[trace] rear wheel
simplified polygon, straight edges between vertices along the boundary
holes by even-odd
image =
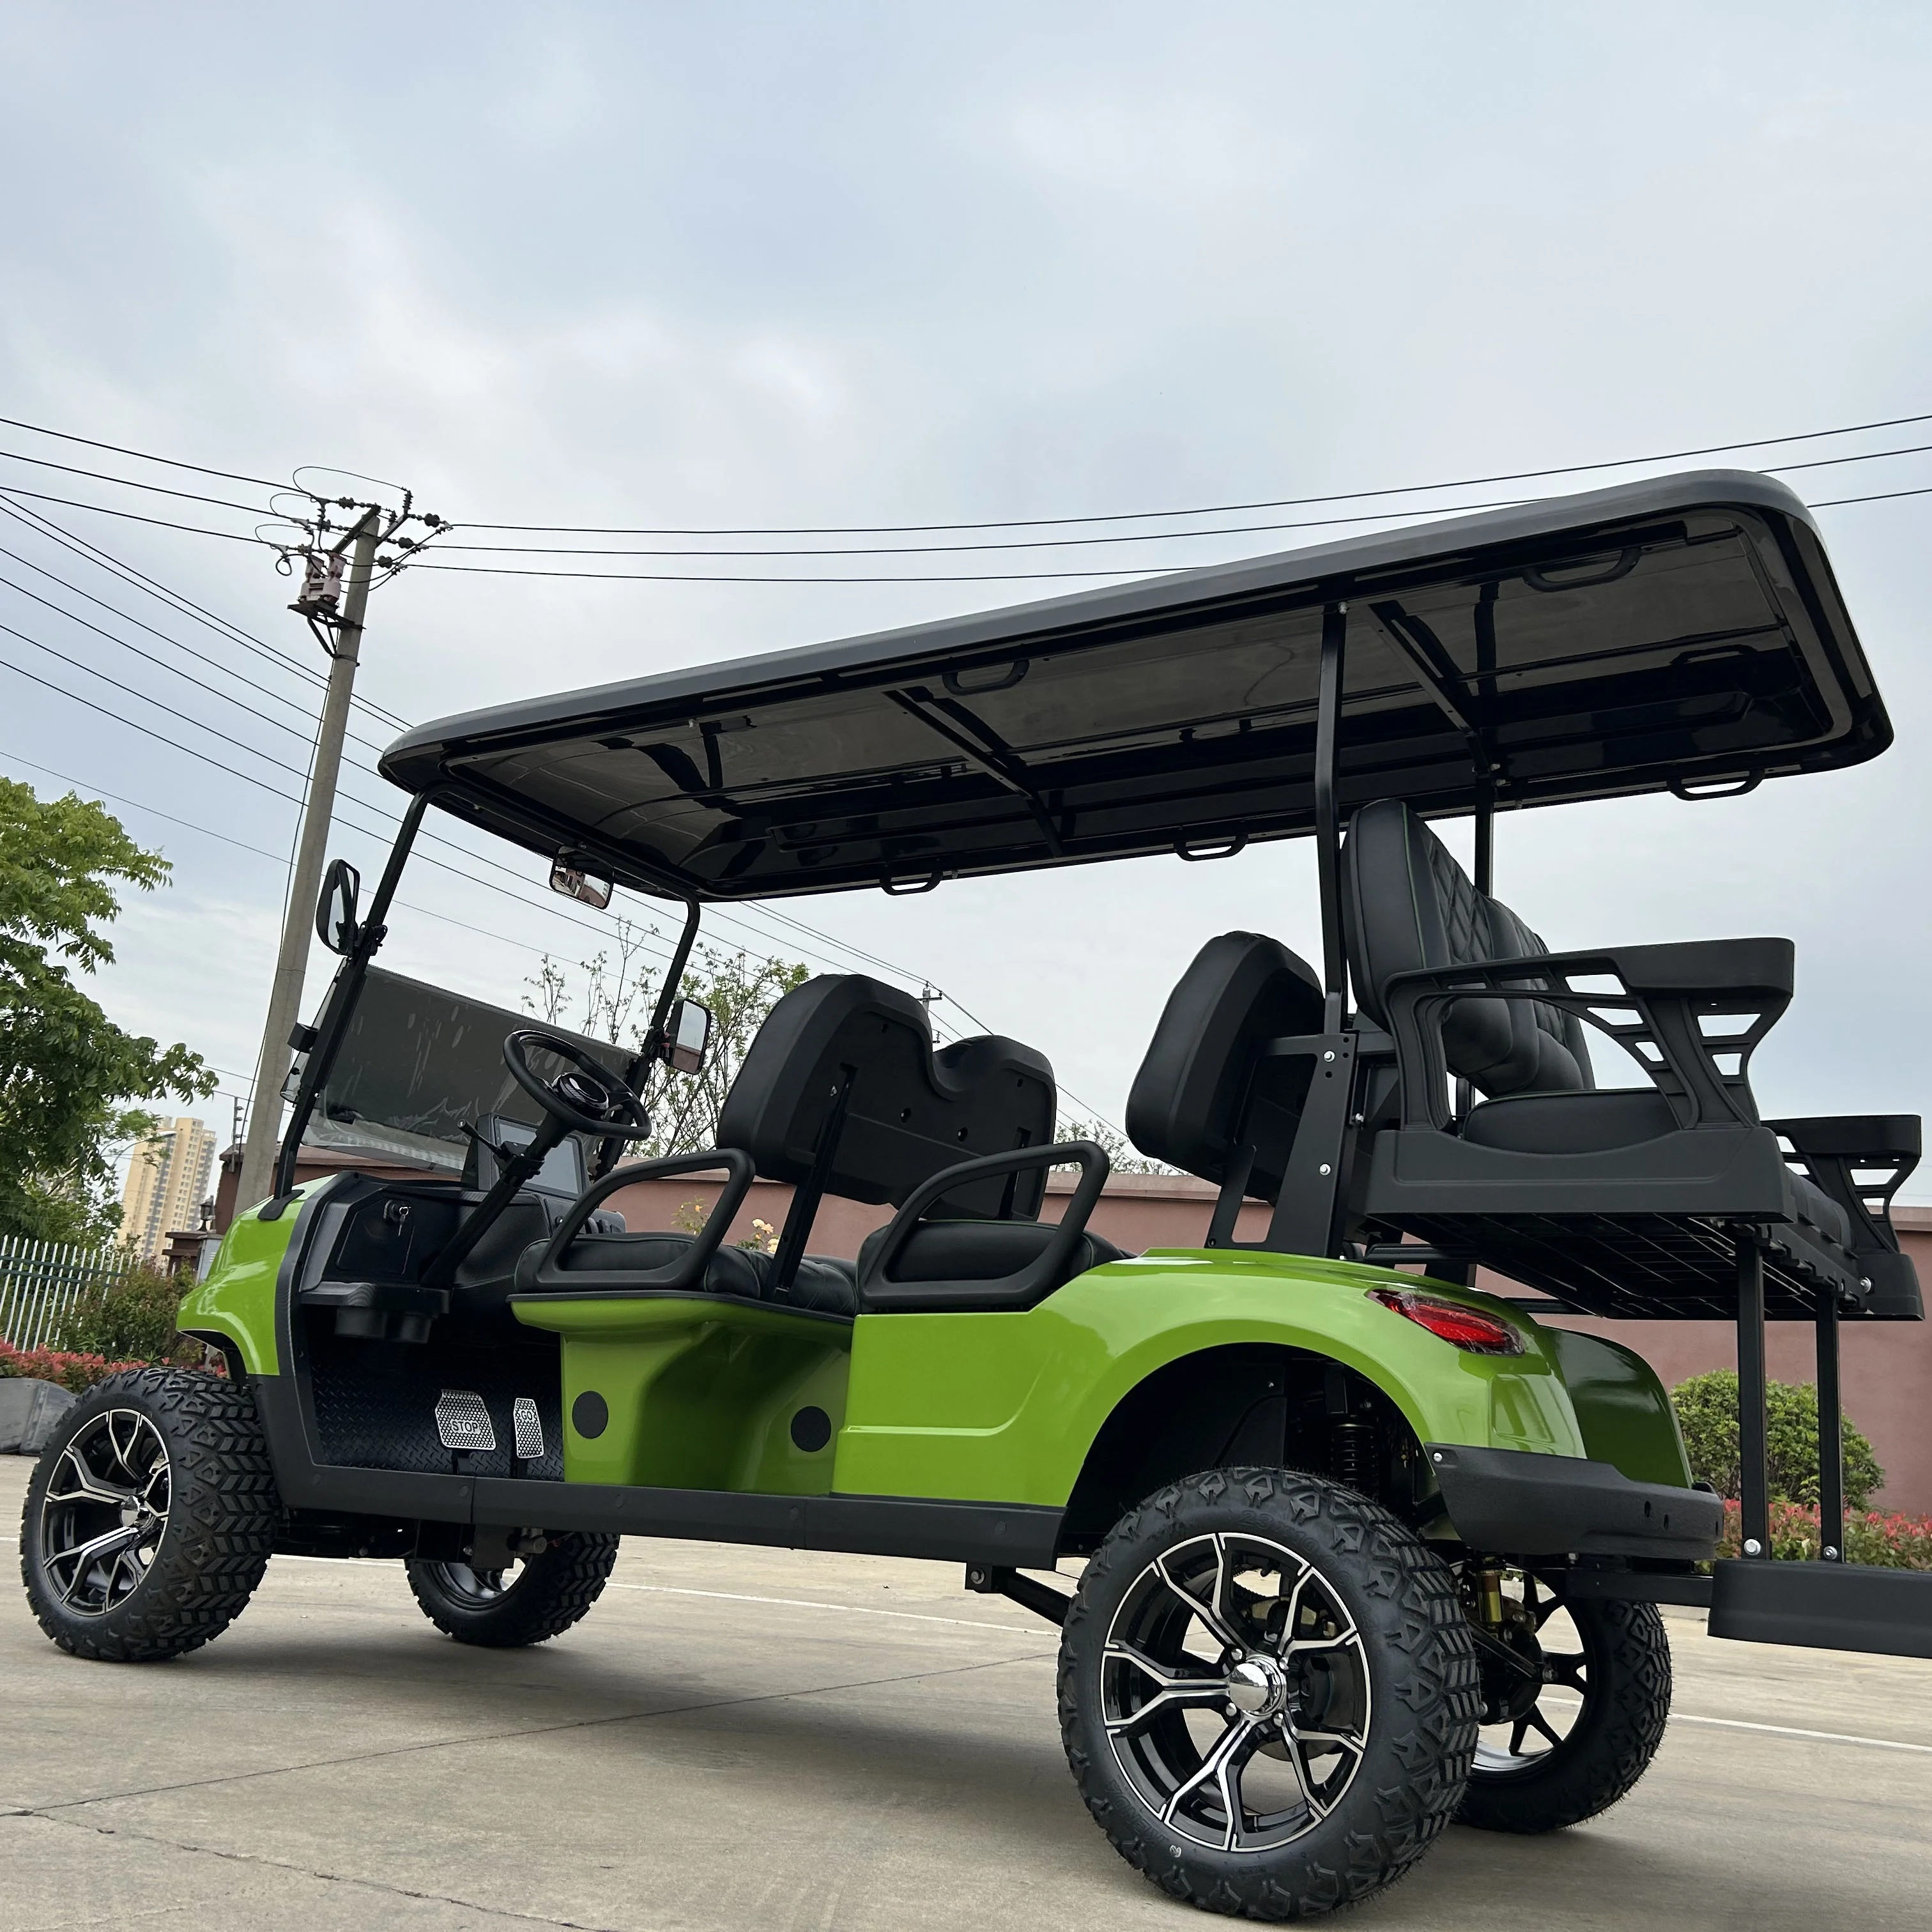
[[[1090,1810],[1123,1856],[1173,1896],[1213,1910],[1270,1920],[1305,1917],[1362,1900],[1402,1876],[1450,1821],[1462,1795],[1480,1708],[1473,1640],[1446,1568],[1397,1519],[1348,1488],[1282,1469],[1239,1468],[1204,1473],[1160,1491],[1122,1520],[1087,1567],[1066,1620],[1058,1682],[1062,1733],[1074,1776]]]
[[[246,1605],[266,1570],[280,1511],[265,1436],[251,1396],[226,1380],[200,1372],[152,1369],[117,1375],[95,1386],[61,1418],[30,1478],[22,1522],[21,1566],[28,1597],[41,1628],[63,1650],[94,1660],[120,1662],[162,1661],[193,1650],[221,1633]]]
[[[1458,1822],[1478,1828],[1532,1834],[1564,1828],[1598,1815],[1628,1794],[1646,1770],[1664,1736],[1672,1697],[1672,1661],[1666,1632],[1654,1604],[1591,1598],[1567,1600],[1533,1576],[1512,1571],[1500,1580],[1500,1615],[1476,1628],[1484,1694],[1484,1722]]]
[[[522,1647],[559,1635],[579,1621],[601,1594],[616,1561],[620,1540],[616,1535],[564,1532],[546,1538],[542,1549],[516,1556],[506,1568],[476,1568],[466,1562],[411,1558],[406,1565],[410,1586],[424,1614],[436,1628],[459,1642],[489,1647]]]

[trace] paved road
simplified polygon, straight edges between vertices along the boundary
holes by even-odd
[[[1052,1634],[1004,1601],[962,1594],[953,1568],[680,1544],[629,1544],[606,1596],[575,1632],[526,1652],[480,1652],[441,1639],[419,1616],[397,1565],[277,1559],[248,1614],[206,1651],[167,1666],[111,1667],[69,1660],[46,1643],[10,1586],[0,1596],[0,1928],[124,1925],[154,1932],[394,1928],[426,1932],[535,1924],[655,1932],[741,1927],[754,1932],[968,1932],[1204,1926],[1118,1862],[1072,1791],[1052,1716]],[[1932,1928],[1932,1664],[1713,1642],[1693,1614],[1672,1612],[1679,1719],[1639,1791],[1592,1826],[1537,1840],[1452,1831],[1411,1880],[1346,1922],[1360,1932],[1511,1928]],[[14,1528],[27,1462],[0,1456],[0,1521]]]

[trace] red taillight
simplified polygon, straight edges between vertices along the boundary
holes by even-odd
[[[1506,1322],[1486,1312],[1439,1298],[1406,1290],[1378,1288],[1369,1290],[1367,1298],[1418,1324],[1442,1339],[1466,1352],[1494,1355],[1514,1355],[1523,1353],[1524,1346],[1520,1334]]]

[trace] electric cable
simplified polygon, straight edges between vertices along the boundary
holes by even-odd
[[[0,450],[0,460],[21,462],[124,487],[220,507],[230,508],[258,515],[279,515],[274,509],[175,489],[160,485],[30,456],[16,452]],[[295,486],[296,494],[310,494]]]
[[[4,623],[0,623],[0,631],[158,710],[300,779],[306,779],[307,772],[231,735],[133,686],[126,684]],[[124,718],[134,729],[146,729]]]
[[[327,676],[295,655],[256,638],[76,533],[70,532],[43,514],[8,504],[0,492],[0,512],[86,562],[93,564],[226,640],[238,644],[251,653],[322,688],[326,688]],[[394,713],[358,694],[352,700],[357,709],[392,729],[408,729],[408,724]]]
[[[33,433],[169,466],[232,480],[257,484],[272,489],[287,487],[263,478],[206,466],[182,460],[158,455],[13,418],[0,417],[0,424],[28,430]]]
[[[0,488],[0,494],[59,504],[150,525],[239,542],[272,550],[283,548],[256,535],[242,535],[148,516],[79,500],[71,500],[46,493],[26,490],[10,483]]]
[[[1040,527],[1079,524],[1151,520],[1306,506],[1383,496],[1421,494],[1656,463],[1862,433],[1876,429],[1932,422],[1932,412],[1799,433],[1530,470],[1290,498],[1059,517],[883,525],[794,526],[606,526],[472,521],[463,526],[470,529],[542,532],[557,534],[668,536],[802,536],[900,534]]]
[[[1012,539],[962,544],[806,548],[714,549],[623,549],[536,545],[492,545],[445,542],[439,550],[491,554],[568,556],[735,557],[828,557],[860,556],[970,554],[981,552],[1192,541],[1238,535],[1266,534],[1345,523],[1379,520],[1397,515],[1444,514],[1508,506],[1494,502],[1432,507],[1425,512],[1382,511],[1353,516],[1188,530],[1109,535]],[[1930,444],[1766,467],[1771,474],[1925,452],[1932,448]]]
[[[249,688],[299,712],[307,720],[315,714],[302,701],[254,680],[220,659],[202,652],[100,598],[24,555],[0,545],[0,555],[63,587],[62,588]],[[36,598],[74,621],[82,623],[88,621],[48,600]],[[357,737],[354,741],[379,752],[385,748]],[[14,586],[26,596],[37,596],[23,586]]]
[[[309,726],[299,727],[261,710],[233,695],[197,678],[189,673],[95,624],[0,574],[0,586],[32,599],[48,610],[88,629],[104,639],[166,673],[214,697],[218,700],[230,704],[272,728],[299,738],[306,744],[313,743],[314,731]],[[103,675],[89,666],[82,665],[96,676]],[[371,745],[369,748],[380,752],[382,748]],[[38,645],[39,649],[50,649],[45,645]],[[367,745],[367,740],[356,741]]]

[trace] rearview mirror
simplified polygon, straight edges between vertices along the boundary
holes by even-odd
[[[560,858],[553,862],[549,881],[551,890],[601,910],[608,908],[613,893],[613,882],[592,876]]]
[[[680,1000],[674,1004],[667,1021],[662,1058],[674,1071],[688,1073],[698,1072],[704,1066],[714,1018],[709,1009],[694,1000]]]
[[[316,932],[322,944],[333,952],[345,956],[353,949],[358,933],[356,916],[359,893],[359,872],[340,857],[328,866],[318,898],[315,920]]]

